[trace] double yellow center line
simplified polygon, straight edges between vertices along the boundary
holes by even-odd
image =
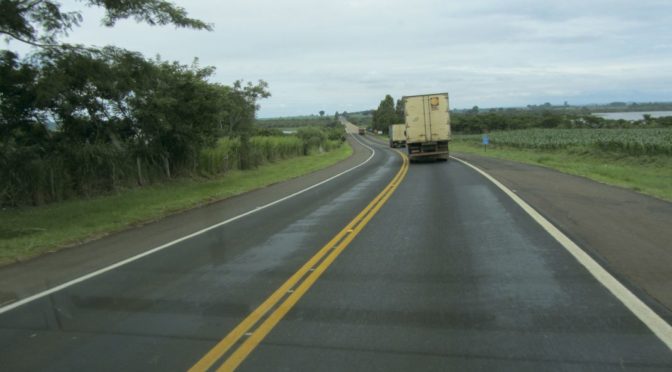
[[[190,369],[190,371],[205,371],[211,369],[219,361],[223,360],[216,371],[230,371],[236,369],[245,359],[302,297],[366,225],[391,196],[405,176],[408,170],[408,157],[398,151],[403,160],[402,166],[390,183],[343,229],[337,234],[281,286]]]

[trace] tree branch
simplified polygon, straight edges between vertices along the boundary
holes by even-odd
[[[0,30],[0,34],[4,34],[18,41],[34,46],[44,48],[55,48],[60,46],[57,44],[44,44],[29,40],[23,38],[11,32],[3,30]]]

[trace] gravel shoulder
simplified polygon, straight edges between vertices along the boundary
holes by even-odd
[[[669,311],[672,306],[672,203],[620,188],[603,184],[585,178],[570,175],[542,167],[468,154],[456,153],[455,157],[465,160],[487,172],[512,190],[601,262],[616,276],[637,293],[645,293],[644,300],[664,307]]]

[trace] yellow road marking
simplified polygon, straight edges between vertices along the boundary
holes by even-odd
[[[322,274],[365,226],[391,196],[405,176],[408,169],[408,158],[402,153],[397,151],[403,159],[402,166],[390,183],[351,221],[270,296],[190,369],[190,371],[204,371],[210,368],[259,322],[304,276],[308,275],[299,285],[247,338],[230,356],[221,366],[218,370],[222,371],[233,370],[242,362],[309,289]],[[320,266],[314,267],[321,260]]]

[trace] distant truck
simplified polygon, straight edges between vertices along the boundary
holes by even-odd
[[[411,161],[421,159],[431,159],[448,160],[449,154],[449,142],[451,138],[448,92],[434,94],[407,96],[402,98],[405,113],[406,145],[408,155]]]
[[[394,124],[389,126],[388,132],[389,138],[390,147],[394,148],[399,147],[403,147],[406,145],[405,124]]]
[[[361,135],[365,135],[365,131],[366,132],[364,128],[359,128],[358,130],[358,134]]]

